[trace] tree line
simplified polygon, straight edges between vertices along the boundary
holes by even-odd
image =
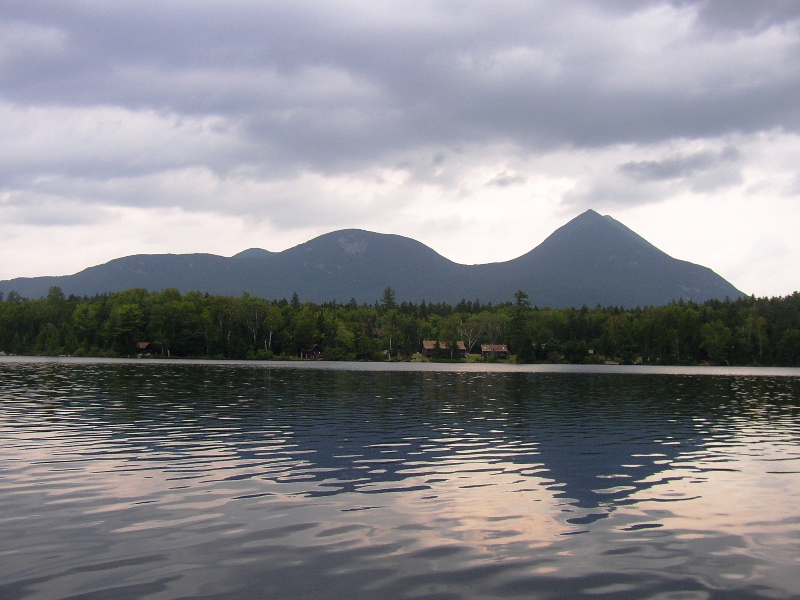
[[[231,359],[300,358],[316,347],[326,360],[405,360],[419,353],[423,340],[438,340],[436,359],[457,359],[451,352],[461,340],[472,354],[480,354],[480,344],[507,344],[516,362],[586,363],[614,361],[624,364],[689,364],[800,366],[800,294],[796,292],[786,297],[713,300],[701,304],[681,301],[664,306],[627,309],[617,307],[547,308],[533,307],[522,290],[506,303],[495,304],[463,300],[457,304],[397,302],[391,287],[374,304],[301,302],[296,293],[290,300],[271,301],[245,294],[238,298],[167,289],[153,293],[141,288],[90,297],[65,296],[61,289],[53,286],[45,299],[28,300],[11,291],[4,300],[0,294],[0,349],[7,354],[95,356],[134,356],[143,352],[172,357],[201,357]]]

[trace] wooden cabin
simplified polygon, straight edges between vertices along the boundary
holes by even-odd
[[[505,359],[508,358],[509,352],[507,344],[481,344],[481,354],[483,358],[487,358],[490,356],[494,356],[497,358]]]
[[[431,358],[436,345],[436,340],[423,340],[422,345],[422,355],[427,358]],[[462,358],[468,356],[468,350],[463,341],[457,341],[455,352],[453,355],[454,358]],[[448,342],[439,341],[439,346],[443,353],[444,353],[448,356],[450,355],[449,344]]]
[[[321,360],[323,357],[323,349],[319,345],[315,345],[307,350],[301,350],[301,358],[305,359],[316,360]]]

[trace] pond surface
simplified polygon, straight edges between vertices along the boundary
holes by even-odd
[[[732,370],[372,365],[49,360],[0,358],[0,599],[33,598],[625,598],[800,598],[800,370]]]

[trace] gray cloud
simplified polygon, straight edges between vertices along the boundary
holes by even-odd
[[[41,226],[72,226],[101,224],[110,220],[105,210],[87,205],[80,201],[61,198],[57,196],[42,196],[24,192],[12,195],[4,202],[0,204],[0,214],[4,223]]]
[[[279,171],[299,165],[333,173],[415,152],[416,148],[507,141],[537,153],[558,146],[595,147],[618,143],[652,143],[677,137],[694,138],[778,128],[797,130],[800,119],[800,61],[798,57],[796,3],[673,2],[672,13],[645,15],[657,2],[507,3],[500,5],[466,2],[454,7],[433,2],[400,7],[358,2],[323,5],[318,3],[176,2],[118,2],[103,7],[77,2],[50,4],[11,2],[0,7],[2,55],[0,62],[0,97],[12,103],[82,107],[112,106],[199,118],[213,116],[238,129],[245,153],[232,157],[197,159],[197,163],[253,163]],[[624,41],[641,26],[651,26],[654,48],[663,43],[664,51],[651,56]],[[689,24],[690,32],[683,36],[671,30],[670,17]],[[780,35],[764,37],[764,30],[782,27]],[[737,43],[719,32],[736,29]]]
[[[701,20],[711,27],[722,29],[734,29],[756,31],[760,31],[773,26],[778,26],[800,19],[800,4],[794,0],[772,0],[765,2],[754,2],[750,0],[678,0],[674,3],[679,6],[686,5],[694,5],[698,7]]]
[[[677,8],[696,10],[700,23],[712,30],[729,31],[734,30],[761,31],[773,26],[780,26],[797,20],[800,16],[800,5],[794,0],[771,0],[764,2],[755,2],[751,0],[608,0],[602,4],[606,10],[612,10],[622,15],[631,13],[646,7],[652,7],[667,4]]]
[[[506,172],[502,172],[497,175],[487,182],[486,186],[495,186],[503,188],[524,183],[527,178],[521,175],[510,174]]]
[[[705,151],[687,155],[678,155],[659,160],[650,161],[628,162],[619,166],[618,170],[627,176],[639,181],[652,181],[676,179],[689,177],[696,173],[710,170],[726,163],[735,162],[741,155],[735,147],[729,147],[719,152]]]
[[[661,202],[684,191],[699,193],[711,193],[722,188],[743,183],[742,165],[746,158],[743,152],[733,146],[727,146],[719,150],[704,150],[691,153],[676,153],[656,160],[624,162],[613,169],[585,178],[573,189],[564,195],[563,203],[568,206],[608,208],[637,206]]]
[[[669,182],[650,182],[643,184],[635,184],[629,179],[610,176],[601,176],[579,185],[565,194],[562,201],[565,206],[571,207],[603,209],[616,209],[657,203],[662,201],[677,191],[675,185]]]
[[[785,189],[784,193],[788,196],[800,196],[800,173],[797,173],[792,180]]]

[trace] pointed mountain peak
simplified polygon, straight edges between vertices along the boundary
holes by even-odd
[[[660,254],[664,253],[638,234],[610,216],[601,214],[593,210],[589,209],[574,218],[558,229],[545,240],[540,246],[545,247],[559,243],[578,247],[585,251],[591,251],[592,246],[595,252],[606,250],[618,252],[624,249],[631,252],[635,247],[640,251],[652,252]]]
[[[609,215],[603,215],[592,209],[589,209],[584,212],[576,216],[572,220],[565,224],[565,226],[572,223],[581,224],[587,224],[592,223],[596,224],[607,223],[619,223]]]

